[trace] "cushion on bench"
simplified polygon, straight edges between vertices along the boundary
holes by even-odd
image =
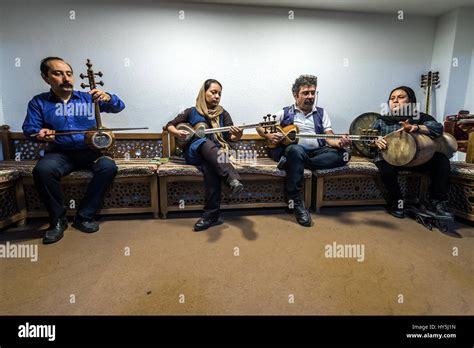
[[[0,172],[0,183],[4,183],[13,181],[19,178],[20,177],[20,173],[16,170],[12,169],[1,169]]]
[[[118,178],[151,176],[156,173],[158,166],[157,164],[149,163],[149,159],[139,160],[134,159],[129,161],[123,160],[117,160],[115,161],[118,167],[117,179]],[[15,170],[23,177],[32,177],[32,171],[37,162],[38,161],[0,161],[0,169],[6,169]],[[66,177],[71,178],[83,178],[88,179],[92,178],[92,172],[85,170],[79,170],[73,172]]]
[[[313,172],[316,177],[323,177],[332,175],[337,174],[361,174],[374,175],[379,173],[378,169],[374,163],[370,159],[359,157],[353,157],[347,165],[330,169],[318,170],[314,170]],[[454,176],[474,180],[474,164],[471,164],[459,161],[452,161],[451,164],[451,175]],[[400,171],[401,174],[413,173],[414,172],[408,171]]]
[[[474,180],[474,164],[470,163],[467,163],[459,161],[454,161],[452,162],[451,163],[451,175],[459,178],[463,178],[467,179]]]
[[[286,177],[286,171],[277,169],[277,163],[269,158],[258,158],[256,163],[237,163],[235,167],[236,167],[238,173],[241,174],[268,175],[278,177]],[[157,172],[159,177],[168,176],[202,176],[203,174],[199,167],[188,165],[183,162],[173,161],[160,165]],[[304,170],[304,178],[310,178],[312,174],[310,170]]]
[[[313,173],[316,177],[322,177],[331,176],[335,174],[363,174],[374,175],[378,173],[378,169],[374,163],[367,161],[355,161],[351,160],[348,164],[343,166],[330,169],[326,169],[314,170]]]

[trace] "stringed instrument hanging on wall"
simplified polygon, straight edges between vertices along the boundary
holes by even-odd
[[[421,77],[421,88],[422,88],[426,89],[425,110],[425,114],[430,114],[431,98],[432,93],[435,88],[437,88],[440,82],[439,79],[439,72],[434,72],[430,71],[426,74],[422,74]]]

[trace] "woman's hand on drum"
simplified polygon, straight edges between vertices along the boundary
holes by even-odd
[[[398,123],[402,125],[403,132],[404,131],[410,133],[416,132],[421,128],[417,125],[411,125],[407,119],[406,121],[402,121]]]
[[[375,145],[376,145],[378,149],[383,150],[385,150],[387,147],[387,143],[385,139],[381,138],[375,141]]]

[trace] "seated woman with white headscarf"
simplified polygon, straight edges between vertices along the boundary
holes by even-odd
[[[221,181],[226,184],[234,195],[240,193],[243,189],[240,177],[230,160],[231,156],[220,156],[222,150],[229,150],[229,142],[239,141],[244,131],[236,127],[231,127],[230,132],[226,133],[216,133],[203,138],[194,137],[184,150],[184,155],[187,164],[202,166],[205,186],[205,203],[203,215],[194,226],[194,231],[201,231],[222,223],[219,219],[221,196]],[[188,136],[188,132],[175,128],[179,123],[189,123],[193,127],[200,122],[205,122],[209,128],[215,128],[227,126],[233,126],[233,122],[229,114],[223,107],[219,105],[221,97],[222,87],[221,83],[213,79],[208,79],[203,83],[196,100],[196,105],[185,110],[166,125],[168,131],[177,138],[184,139]],[[222,162],[222,158],[227,159]]]

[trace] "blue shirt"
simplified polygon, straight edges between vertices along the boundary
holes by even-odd
[[[94,113],[94,104],[92,100],[92,96],[88,93],[79,91],[73,91],[71,97],[66,104],[61,100],[51,91],[34,96],[28,105],[26,118],[22,127],[24,135],[29,139],[32,133],[39,132],[42,128],[46,128],[58,131],[83,130],[91,129],[96,127],[96,123]],[[85,134],[73,134],[69,135],[56,136],[53,143],[60,148],[65,150],[84,149],[90,147],[84,142]],[[112,94],[110,102],[99,102],[100,112],[117,113],[124,109],[125,105],[119,97]]]

